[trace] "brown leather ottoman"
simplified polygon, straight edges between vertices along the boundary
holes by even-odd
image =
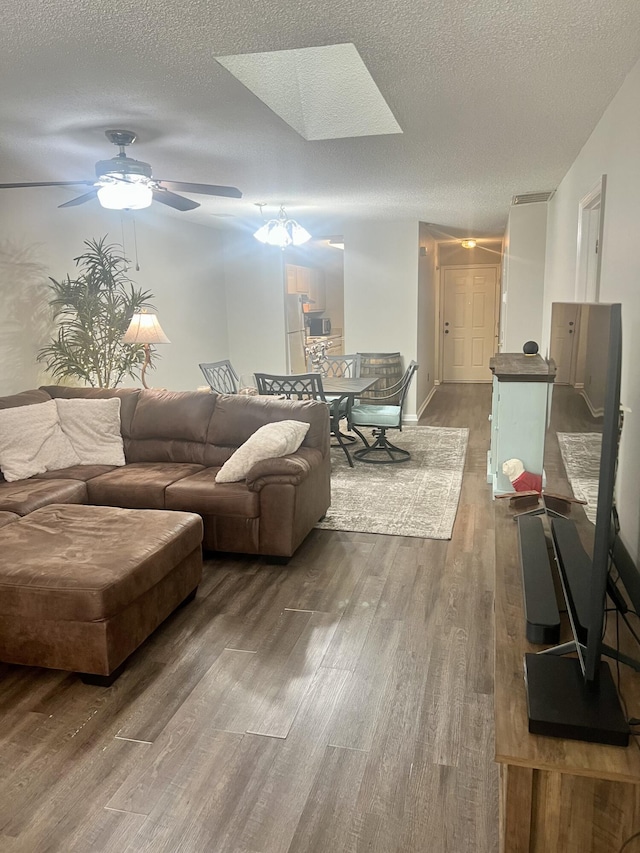
[[[88,682],[109,685],[120,673],[127,658],[175,608],[194,596],[202,573],[202,522],[198,514],[159,510],[133,510],[102,506],[50,505],[0,528],[0,660],[9,663],[76,671]]]

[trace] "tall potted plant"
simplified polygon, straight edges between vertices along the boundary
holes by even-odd
[[[37,359],[45,363],[48,370],[55,379],[69,379],[79,380],[93,387],[106,388],[115,387],[127,377],[137,378],[144,359],[143,345],[122,344],[122,337],[134,313],[151,306],[148,300],[153,298],[151,292],[136,288],[127,275],[128,262],[116,245],[108,243],[106,237],[85,241],[86,252],[73,259],[79,272],[73,279],[70,275],[60,281],[50,278],[52,295],[49,303],[53,309],[54,318],[58,323],[57,337],[39,351]]]

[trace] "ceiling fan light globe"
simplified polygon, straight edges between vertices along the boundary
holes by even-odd
[[[271,245],[284,248],[292,243],[292,239],[284,223],[278,220],[274,220],[273,223],[274,223],[270,229],[267,242]]]
[[[102,207],[109,209],[121,210],[126,209],[136,210],[145,208],[150,206],[153,198],[152,188],[142,183],[117,182],[101,185],[97,192],[98,199]]]
[[[253,235],[255,239],[264,244],[267,244],[268,242],[270,223],[266,223],[260,227]]]
[[[289,220],[292,244],[296,246],[304,244],[311,239],[311,235],[308,231],[293,220]]]

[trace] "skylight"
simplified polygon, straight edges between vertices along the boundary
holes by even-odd
[[[217,61],[306,140],[316,140],[403,133],[399,125],[353,43],[326,46],[217,57]]]

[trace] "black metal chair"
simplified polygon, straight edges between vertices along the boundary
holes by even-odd
[[[360,378],[361,357],[360,354],[349,354],[347,355],[325,355],[317,365],[313,365],[311,359],[308,360],[308,370],[318,372],[325,378],[335,378],[339,377],[350,378]]]
[[[201,370],[212,391],[216,393],[231,394],[237,394],[239,386],[239,377],[228,359],[216,362],[198,364]]]
[[[312,359],[308,360],[308,372],[318,372],[325,378],[360,378],[361,357],[359,353],[342,355],[325,355],[320,362],[313,364]],[[344,397],[337,398],[336,395],[326,394],[327,401],[332,403],[337,400],[338,411],[340,419],[347,417],[349,399]],[[358,440],[354,436],[350,436],[340,432],[341,441],[352,443]]]
[[[390,442],[386,435],[387,430],[394,429],[402,430],[402,411],[409,387],[419,365],[412,360],[402,378],[392,386],[384,389],[384,393],[377,394],[375,403],[354,403],[348,413],[349,426],[362,440],[365,446],[352,454],[360,461],[379,464],[399,463],[410,460],[410,452],[397,447]],[[359,429],[371,428],[375,441],[371,444]],[[399,394],[399,405],[379,404],[383,401],[397,399]]]
[[[279,375],[260,373],[255,373],[256,386],[259,394],[283,396],[287,399],[310,400],[319,400],[328,404],[331,432],[344,452],[350,467],[354,467],[353,462],[340,432],[339,425],[341,416],[340,411],[340,403],[342,398],[328,399],[324,392],[321,375],[317,373],[286,375]]]

